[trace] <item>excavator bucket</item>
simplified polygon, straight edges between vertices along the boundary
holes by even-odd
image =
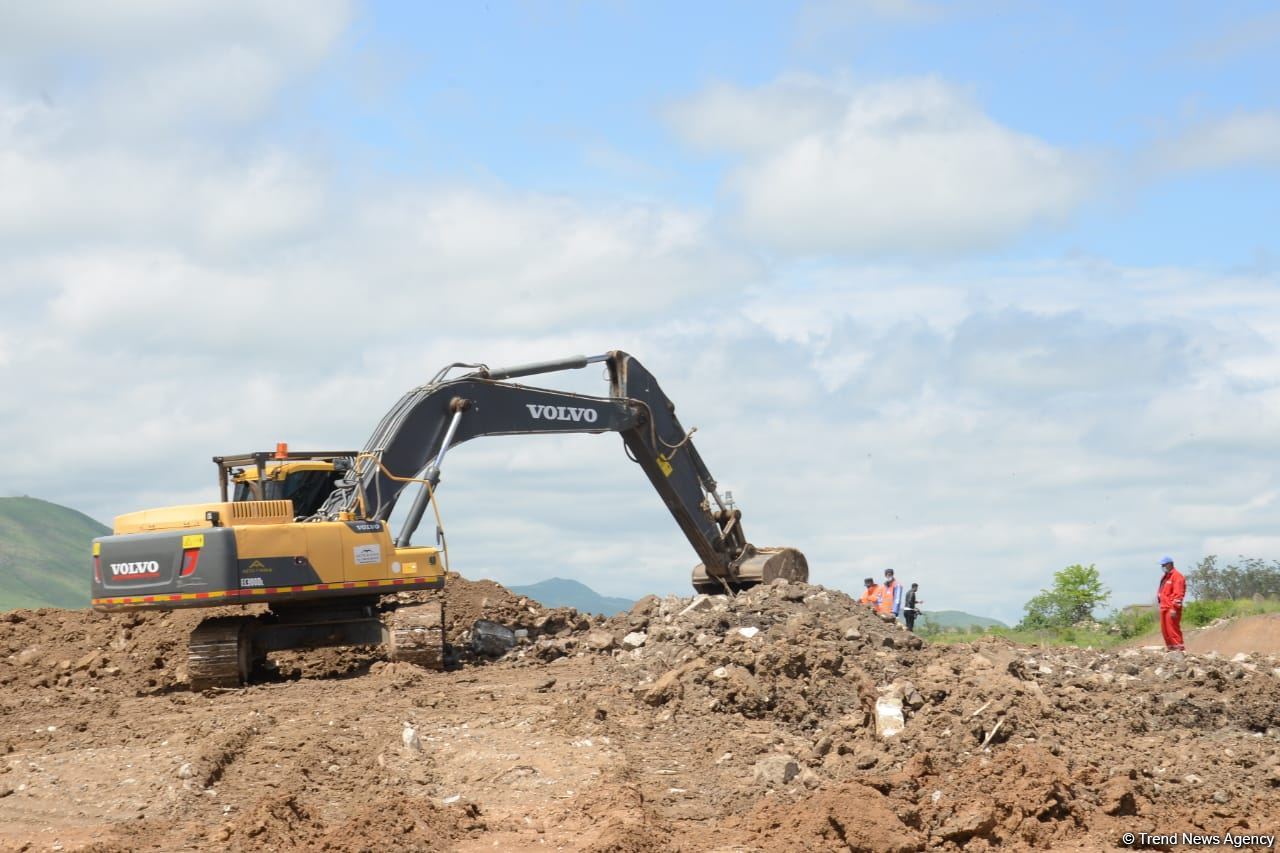
[[[730,574],[723,580],[709,575],[702,563],[694,567],[692,580],[695,590],[703,593],[716,594],[725,592],[725,583],[730,591],[740,591],[759,584],[766,584],[778,578],[796,582],[807,582],[809,576],[807,560],[802,552],[796,549],[783,547],[759,548],[748,546],[743,557],[730,566]]]

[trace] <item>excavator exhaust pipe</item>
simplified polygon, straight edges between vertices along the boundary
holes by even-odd
[[[704,564],[699,564],[693,569],[692,582],[697,593],[720,594],[728,590],[734,592],[744,590],[759,584],[767,584],[780,577],[792,582],[807,582],[809,575],[807,560],[803,553],[794,548],[782,547],[760,548],[748,545],[741,556],[729,565],[729,572],[722,578],[709,576]]]

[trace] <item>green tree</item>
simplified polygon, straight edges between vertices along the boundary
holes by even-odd
[[[1187,575],[1188,592],[1192,598],[1199,600],[1231,600],[1251,597],[1255,595],[1266,597],[1280,596],[1280,562],[1274,561],[1268,566],[1262,559],[1239,557],[1239,563],[1231,563],[1221,569],[1217,564],[1217,556],[1209,555],[1202,560],[1198,566]]]
[[[1055,573],[1053,586],[1043,590],[1024,605],[1026,615],[1018,627],[1024,630],[1066,628],[1078,622],[1092,618],[1094,610],[1106,604],[1111,592],[1102,585],[1096,568],[1092,563],[1087,567],[1077,564],[1065,568]]]

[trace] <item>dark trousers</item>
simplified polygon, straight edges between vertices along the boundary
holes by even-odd
[[[903,611],[906,626],[910,631],[914,631],[914,625],[916,617],[916,611],[913,609],[907,609]]]

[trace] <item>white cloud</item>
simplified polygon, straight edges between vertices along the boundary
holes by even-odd
[[[212,127],[227,121],[242,121],[259,115],[282,86],[323,59],[353,19],[350,0],[287,0],[275,3],[256,3],[249,0],[182,0],[173,3],[138,0],[107,4],[90,4],[53,0],[49,2],[10,5],[0,32],[0,70],[9,71],[10,84],[23,94],[35,94],[60,105],[67,103],[94,116],[94,133],[129,137],[136,145],[178,120]]]
[[[1216,120],[1202,123],[1159,145],[1156,150],[1159,162],[1166,169],[1181,171],[1218,169],[1249,166],[1280,167],[1280,111],[1261,111],[1249,113],[1240,113]]]
[[[1063,221],[1090,194],[1092,173],[1083,159],[1039,139],[1007,128],[984,114],[963,92],[934,78],[862,85],[803,77],[786,77],[753,91],[720,84],[671,108],[670,120],[691,143],[742,155],[726,182],[738,203],[741,224],[747,234],[789,251],[876,254],[952,253],[990,247],[1007,241],[1036,225]]]
[[[7,54],[30,79],[48,57],[77,50],[102,59],[102,76],[56,90],[52,103],[19,86],[0,94],[0,443],[0,493],[27,492],[100,516],[207,496],[214,490],[210,455],[289,443],[296,448],[358,446],[398,396],[453,360],[515,363],[619,347],[635,353],[664,384],[714,474],[737,496],[754,542],[803,547],[819,581],[849,588],[889,564],[923,585],[928,603],[1015,618],[1020,605],[1065,564],[1097,562],[1121,603],[1150,597],[1159,552],[1172,551],[1185,563],[1215,547],[1272,547],[1262,533],[1280,527],[1277,475],[1256,462],[1280,451],[1280,292],[1273,277],[1059,263],[945,265],[944,269],[762,261],[722,240],[714,216],[669,203],[594,202],[501,186],[378,180],[343,172],[253,125],[253,110],[213,109],[199,129],[164,95],[127,120],[151,132],[132,136],[104,107],[133,80],[189,67],[179,54],[208,58],[243,40],[255,64],[281,38],[280,64],[231,86],[257,104],[325,58],[337,39],[329,6],[290,35],[271,12],[235,6],[250,22],[217,24],[223,4],[204,6],[204,41],[189,21],[169,25],[166,3],[154,21],[74,27],[38,17],[5,34]],[[793,77],[753,92],[719,86],[675,109],[674,120],[696,144],[742,157],[734,173],[746,226],[784,247],[812,226],[820,249],[875,252],[964,249],[1069,212],[1088,179],[1069,155],[998,125],[953,89],[930,80],[870,87]],[[457,569],[513,582],[567,574],[614,595],[686,590],[693,553],[615,436],[481,440],[450,455],[441,496]],[[854,238],[819,221],[827,214],[858,223],[868,196],[892,225]],[[576,391],[604,392],[598,368],[547,380]],[[789,197],[768,170],[792,169],[801,182]],[[794,223],[757,211],[771,192]],[[916,193],[896,207],[875,194],[900,189]]]

